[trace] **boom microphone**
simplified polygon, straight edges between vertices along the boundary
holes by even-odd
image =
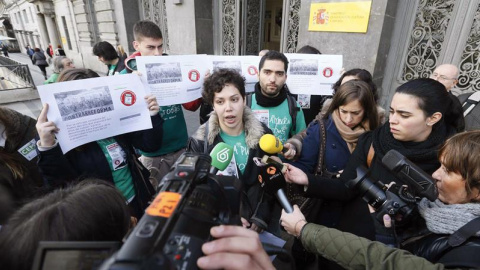
[[[210,153],[210,157],[212,158],[210,173],[215,175],[218,171],[222,171],[226,169],[232,159],[233,155],[233,148],[229,145],[223,142],[220,142],[214,147]]]
[[[268,194],[276,196],[281,205],[287,213],[293,213],[293,208],[282,189],[286,186],[286,182],[281,170],[280,166],[274,163],[270,163],[265,166],[260,167],[260,174],[258,175],[258,179],[261,184],[261,186]]]
[[[259,143],[260,148],[265,152],[271,155],[276,154],[281,152],[285,153],[289,149],[284,148],[281,142],[278,138],[271,134],[265,134],[260,138]]]
[[[382,159],[382,163],[390,170],[395,173],[399,177],[406,183],[413,186],[414,189],[419,196],[428,198],[432,202],[438,198],[438,191],[436,188],[435,182],[430,175],[429,175],[416,165],[414,164],[401,154],[397,151],[392,149],[386,153],[386,154]]]

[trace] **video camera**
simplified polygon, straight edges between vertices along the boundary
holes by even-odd
[[[241,181],[232,176],[223,176],[215,175],[211,172],[225,169],[232,159],[233,151],[227,144],[217,144],[210,155],[194,153],[183,153],[175,163],[168,174],[164,176],[158,187],[158,193],[124,243],[118,250],[119,243],[113,242],[69,242],[41,243],[41,247],[37,252],[33,269],[65,269],[66,264],[71,269],[87,269],[88,265],[92,265],[91,269],[197,269],[196,261],[202,255],[201,246],[210,239],[210,228],[219,224],[240,225],[240,209],[242,189]],[[63,256],[68,253],[76,256]]]
[[[212,158],[205,154],[187,153],[181,155],[170,171],[160,182],[157,196],[147,209],[145,213],[118,252],[108,259],[99,269],[197,269],[196,261],[202,255],[201,246],[210,239],[210,227],[221,224],[240,224],[241,182],[235,177],[213,175],[209,173]]]
[[[372,181],[370,178],[370,173],[364,166],[360,166],[356,169],[358,177],[346,183],[347,187],[358,190],[365,201],[376,210],[376,218],[383,224],[383,216],[387,214],[400,225],[404,224],[408,220],[416,206],[416,197],[426,198],[433,202],[438,196],[438,192],[436,188],[435,182],[432,177],[395,150],[390,150],[382,159],[382,163],[391,171],[409,185],[398,187],[395,185],[388,187],[380,181]]]

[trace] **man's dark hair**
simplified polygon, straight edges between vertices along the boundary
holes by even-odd
[[[220,69],[215,72],[209,77],[205,79],[204,84],[204,88],[202,92],[202,97],[204,101],[213,106],[213,102],[215,94],[221,92],[225,85],[230,84],[238,89],[243,99],[245,99],[246,94],[245,89],[245,78],[236,71],[231,69]]]
[[[283,62],[284,64],[284,71],[287,72],[288,68],[288,60],[284,54],[277,51],[269,50],[261,59],[259,65],[259,70],[261,70],[264,64],[265,60],[278,60]]]
[[[105,60],[107,61],[111,61],[116,59],[119,58],[117,53],[114,47],[110,43],[105,41],[101,41],[101,42],[96,43],[93,48],[93,54],[96,56],[101,57]]]
[[[317,49],[311,46],[307,45],[304,46],[297,51],[297,53],[306,54],[321,54],[321,52]]]
[[[134,39],[137,41],[141,41],[142,37],[143,38],[164,39],[161,31],[158,25],[151,21],[145,20],[141,20],[143,21],[139,21],[134,25],[133,29]]]

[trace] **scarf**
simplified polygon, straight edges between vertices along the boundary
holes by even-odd
[[[411,161],[415,163],[425,163],[435,167],[430,168],[434,171],[428,172],[426,173],[432,173],[440,166],[438,160],[437,153],[440,147],[450,135],[450,132],[447,132],[447,128],[443,121],[436,124],[428,138],[422,142],[403,142],[395,139],[390,131],[390,125],[388,121],[385,124],[373,131],[372,142],[375,154],[379,154],[381,159],[390,149],[395,149]]]
[[[423,198],[418,204],[418,209],[421,216],[425,219],[427,227],[431,232],[439,234],[452,234],[470,221],[480,216],[480,203],[453,204],[449,205],[445,204],[439,200],[432,202],[425,198]],[[480,231],[475,234],[480,237]]]
[[[344,124],[340,118],[338,110],[335,110],[331,115],[335,125],[340,135],[343,139],[346,142],[350,152],[351,154],[355,148],[356,147],[359,136],[369,130],[369,124],[367,119],[362,122],[362,123],[358,125],[352,130],[351,128]]]
[[[287,97],[287,90],[286,86],[282,87],[282,88],[279,93],[276,97],[265,96],[261,91],[260,84],[256,82],[255,89],[255,95],[257,103],[257,104],[263,107],[275,107],[280,105]]]

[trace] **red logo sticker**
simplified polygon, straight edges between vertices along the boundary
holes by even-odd
[[[258,74],[258,71],[256,67],[254,66],[249,66],[248,69],[248,73],[253,76]]]
[[[191,70],[190,72],[189,70],[188,76],[189,80],[193,82],[195,82],[199,80],[200,79],[200,75],[199,71],[195,70]]]
[[[129,90],[125,90],[121,95],[121,102],[126,106],[130,106],[134,104],[135,104],[136,100],[136,96],[134,92]]]
[[[329,67],[326,67],[323,71],[323,73],[324,77],[328,78],[332,76],[333,74],[333,69]]]

